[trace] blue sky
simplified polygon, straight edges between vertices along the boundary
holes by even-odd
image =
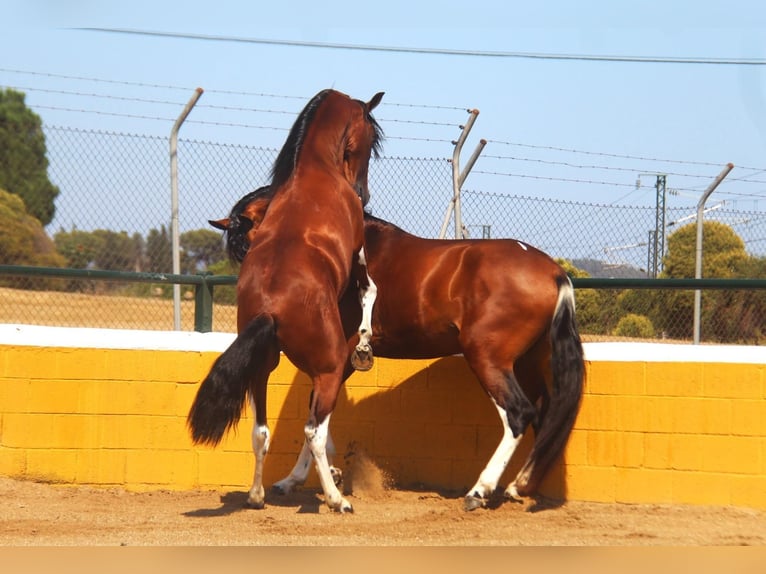
[[[684,58],[766,59],[766,9],[762,1],[571,1],[375,2],[134,1],[130,2],[3,0],[4,30],[0,37],[0,85],[19,87],[46,124],[165,135],[197,85],[206,91],[182,130],[181,137],[279,148],[298,110],[318,90],[332,86],[362,100],[385,90],[384,102],[375,114],[388,135],[383,153],[396,156],[449,157],[468,107],[481,110],[466,146],[470,152],[480,137],[490,141],[465,188],[569,200],[650,205],[654,200],[651,178],[640,191],[630,188],[639,173],[672,172],[667,185],[683,191],[671,201],[694,205],[702,191],[728,161],[737,166],[720,192],[739,209],[764,211],[766,201],[766,66],[718,65],[543,60],[503,57],[402,53],[267,45],[243,42],[186,39],[85,31],[85,26],[243,38],[470,51]],[[490,156],[521,158],[509,168],[510,159],[492,160]],[[126,100],[90,96],[108,93]],[[245,111],[253,107],[269,113]]]

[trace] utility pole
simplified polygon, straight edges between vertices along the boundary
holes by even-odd
[[[647,273],[649,278],[656,278],[661,270],[665,247],[666,225],[665,221],[666,217],[666,174],[640,174],[636,182],[636,189],[640,188],[642,176],[653,175],[656,177],[655,189],[656,191],[655,208],[655,222],[654,229],[649,232],[649,238],[647,264]]]

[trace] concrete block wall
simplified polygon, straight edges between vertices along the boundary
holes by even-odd
[[[221,334],[175,334],[0,326],[0,475],[94,486],[119,486],[132,490],[173,489],[248,489],[252,476],[251,417],[248,411],[235,431],[216,449],[192,446],[185,420],[200,381],[233,337]],[[587,382],[580,413],[563,458],[553,469],[541,489],[547,495],[577,500],[634,503],[690,503],[766,508],[766,350],[761,348],[624,344],[586,344]],[[353,375],[342,392],[330,427],[337,447],[336,465],[349,467],[363,455],[397,483],[460,491],[472,486],[500,438],[498,415],[460,356],[434,360],[404,361],[377,359],[372,371]],[[311,385],[284,357],[269,381],[268,413],[273,439],[264,481],[269,485],[289,472],[301,447]],[[529,447],[531,435],[524,440],[503,480],[511,481]],[[317,485],[313,472],[309,484]]]

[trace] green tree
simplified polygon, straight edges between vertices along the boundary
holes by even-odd
[[[618,303],[618,292],[611,289],[577,289],[576,294],[576,311],[578,328],[582,334],[601,335],[608,335],[613,331],[620,317],[620,309]],[[557,259],[557,261],[572,278],[587,278],[591,275],[583,270],[576,267],[570,261],[563,259]]]
[[[79,269],[86,269],[93,266],[98,254],[102,249],[99,238],[90,232],[81,231],[73,228],[72,231],[68,232],[61,230],[54,235],[54,241],[58,251],[66,260],[68,267]]]
[[[170,236],[164,224],[159,230],[155,229],[151,229],[148,234],[146,240],[146,270],[149,272],[162,273],[171,273],[173,268],[172,261],[172,245]]]
[[[60,190],[49,181],[47,173],[48,164],[46,145],[40,117],[25,106],[25,94],[11,89],[0,90],[0,187],[22,198],[29,212],[45,226],[53,219],[55,208],[54,201]]]
[[[732,278],[737,267],[747,256],[744,243],[731,227],[716,221],[708,221],[703,223],[702,256],[702,276],[712,278]],[[695,277],[696,251],[696,223],[691,223],[680,228],[668,237],[667,242],[668,246],[666,255],[663,259],[663,276],[674,278],[691,278]]]
[[[0,189],[0,255],[0,264],[60,267],[65,266],[65,260],[57,253],[55,245],[46,234],[40,221],[27,212],[25,204],[20,197]],[[11,278],[3,281],[4,284],[16,287],[35,288],[48,288],[53,281],[47,280],[24,278]]]
[[[763,292],[702,290],[701,338],[708,341],[729,342],[762,341],[766,314],[766,299]],[[747,254],[743,241],[730,226],[714,221],[703,222],[702,259],[702,278],[766,278],[766,267],[761,258],[755,258]],[[687,339],[692,337],[694,296],[692,291],[662,290],[655,294],[649,315],[654,325],[670,337]],[[661,276],[672,278],[692,278],[695,274],[696,250],[696,222],[680,228],[668,237],[668,250],[663,260],[664,268]]]
[[[183,251],[184,257],[188,266],[184,271],[188,273],[194,273],[200,270],[208,270],[212,265],[225,259],[226,255],[224,250],[220,232],[213,231],[208,229],[198,229],[183,233],[180,237],[180,245]]]

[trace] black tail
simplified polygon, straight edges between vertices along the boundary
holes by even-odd
[[[551,365],[553,380],[553,390],[547,412],[542,421],[533,446],[525,464],[516,480],[516,487],[519,494],[528,496],[535,492],[546,473],[563,451],[573,427],[579,408],[583,389],[585,374],[584,353],[576,325],[574,293],[571,282],[565,275],[559,279],[559,296],[551,327],[551,342],[552,346]]]
[[[276,344],[275,324],[272,315],[262,314],[251,321],[224,353],[218,357],[198,391],[187,418],[187,423],[191,431],[193,442],[199,444],[217,445],[228,431],[238,423],[246,400],[251,391],[251,380],[267,367],[263,352],[258,349],[267,344]]]

